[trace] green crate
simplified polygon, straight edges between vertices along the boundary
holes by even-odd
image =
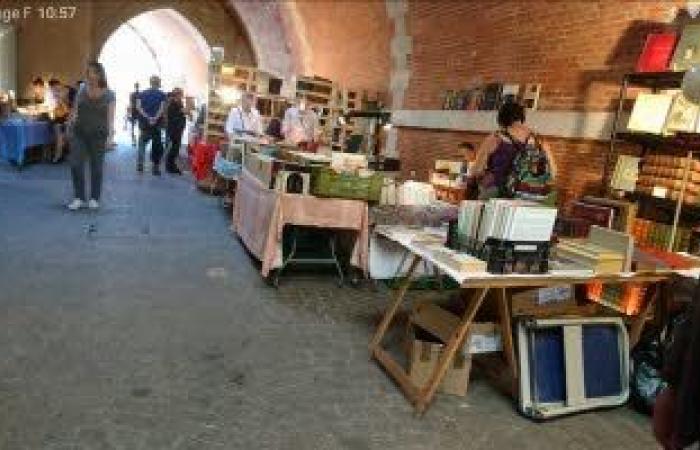
[[[320,197],[327,197],[362,200],[377,202],[380,200],[384,177],[379,174],[374,174],[368,177],[362,177],[355,175],[344,173],[338,173],[327,167],[314,169],[312,177],[312,184],[311,191],[313,195]]]

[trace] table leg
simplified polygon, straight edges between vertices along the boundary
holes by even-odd
[[[405,279],[400,286],[395,295],[394,301],[386,311],[369,346],[370,352],[373,356],[375,351],[379,346],[390,324],[400,305],[403,301],[411,283],[413,274],[421,259],[419,256],[415,255],[410,265]]]
[[[634,349],[640,339],[649,314],[656,309],[658,314],[659,297],[664,286],[660,283],[656,283],[653,288],[653,293],[650,295],[646,305],[643,310],[631,322],[629,334],[629,342],[630,350]]]
[[[517,386],[518,372],[516,362],[513,339],[511,320],[511,314],[508,302],[506,288],[501,288],[499,291],[498,307],[499,311],[501,331],[503,342],[503,349],[513,383],[513,387]]]
[[[445,375],[449,366],[452,362],[457,351],[462,344],[478,310],[481,306],[490,288],[482,288],[476,290],[463,315],[460,322],[447,343],[441,354],[436,367],[430,377],[429,381],[421,390],[416,402],[416,413],[423,414],[432,400],[437,389]]]

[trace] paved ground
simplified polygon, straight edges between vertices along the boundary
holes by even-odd
[[[423,420],[416,419],[400,392],[368,357],[366,348],[372,324],[385,304],[385,297],[368,289],[337,288],[331,276],[308,276],[283,284],[279,291],[266,287],[246,253],[228,231],[229,222],[215,200],[196,192],[188,178],[136,176],[130,147],[108,156],[104,208],[98,213],[68,213],[62,206],[71,196],[66,166],[31,165],[22,172],[0,163],[0,449],[198,449],[602,449],[654,449],[649,420],[626,408],[585,414],[538,425],[517,415],[511,404],[483,381],[474,381],[466,398],[441,396]]]

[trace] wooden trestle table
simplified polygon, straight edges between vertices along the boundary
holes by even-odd
[[[528,275],[512,274],[504,275],[458,272],[433,258],[424,246],[414,244],[407,233],[392,233],[392,227],[378,227],[376,233],[401,245],[410,253],[411,261],[406,277],[394,293],[393,299],[383,316],[369,345],[370,354],[398,384],[419,415],[424,414],[434,397],[436,391],[462,344],[477,313],[484,304],[490,290],[497,290],[498,295],[488,297],[497,299],[503,343],[503,352],[512,388],[517,387],[518,371],[512,335],[511,316],[506,289],[527,287],[540,288],[565,284],[579,285],[594,281],[606,283],[651,283],[654,288],[647,291],[648,299],[644,311],[633,318],[630,330],[630,347],[634,346],[639,339],[647,317],[656,305],[657,311],[665,301],[664,283],[676,274],[697,276],[696,272],[689,274],[680,271],[665,271],[626,273],[598,275],[585,271]],[[433,372],[424,386],[415,386],[407,372],[382,346],[383,339],[406,297],[414,273],[421,261],[426,261],[459,283],[460,295],[466,302],[466,307],[456,327],[452,330]]]

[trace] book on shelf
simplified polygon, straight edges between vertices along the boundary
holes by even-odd
[[[668,115],[665,129],[670,132],[695,132],[697,125],[698,114],[700,111],[700,106],[687,100],[685,96],[680,92],[674,99]]]
[[[658,94],[640,93],[635,100],[633,108],[627,127],[628,131],[639,132],[643,132],[655,134],[662,134],[673,99],[670,95]]]
[[[638,60],[636,68],[636,72],[662,72],[667,70],[679,36],[675,33],[653,33],[648,35],[642,52]]]
[[[639,175],[639,165],[642,158],[628,155],[619,155],[616,164],[610,184],[613,189],[629,192],[634,192]]]
[[[679,41],[675,48],[673,55],[671,67],[673,71],[683,71],[688,69],[693,65],[700,64],[700,24],[689,24],[684,27]]]
[[[484,100],[485,93],[483,88],[479,87],[475,87],[466,91],[466,95],[464,103],[462,109],[473,111],[481,109],[481,105]]]
[[[501,100],[501,104],[509,103],[513,103],[517,102],[520,94],[520,84],[504,84],[502,88]]]
[[[489,111],[497,109],[500,104],[503,86],[501,83],[488,83],[485,88],[483,100],[481,104],[479,109]]]
[[[538,109],[541,88],[541,84],[537,83],[530,83],[525,85],[525,88],[523,92],[522,102],[526,109],[534,110]]]

